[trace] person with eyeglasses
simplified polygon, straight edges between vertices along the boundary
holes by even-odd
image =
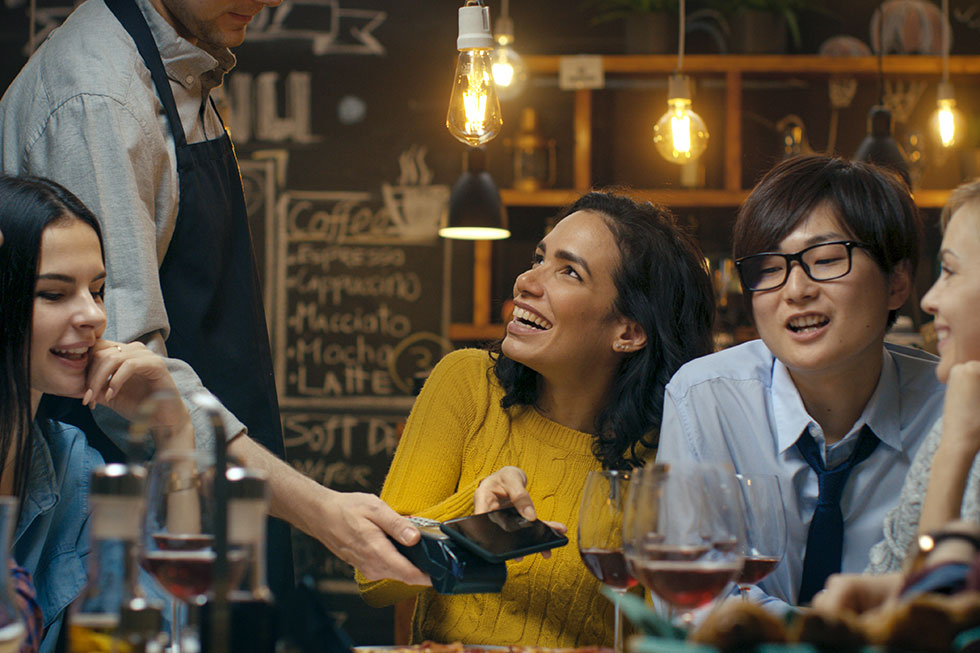
[[[896,503],[909,465],[942,409],[942,387],[935,377],[936,358],[919,350],[885,343],[885,336],[911,293],[923,227],[909,190],[896,174],[872,165],[819,155],[786,159],[766,174],[739,209],[733,235],[734,255],[745,298],[760,338],[689,362],[676,373],[666,388],[657,462],[712,461],[732,464],[736,472],[777,475],[783,493],[787,535],[785,554],[778,568],[749,592],[749,596],[778,612],[809,603],[831,573],[865,570],[871,547],[882,539],[884,514]]]

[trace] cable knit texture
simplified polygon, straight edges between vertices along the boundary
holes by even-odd
[[[883,526],[884,539],[872,548],[867,573],[878,574],[902,570],[904,562],[915,541],[934,456],[940,443],[942,435],[942,420],[938,419],[919,449],[905,479],[898,503],[886,515]],[[961,509],[962,519],[980,523],[980,458],[974,460],[969,472]],[[933,470],[938,474],[943,470]]]
[[[593,436],[558,425],[529,408],[500,408],[503,391],[490,369],[491,362],[486,351],[467,349],[450,353],[435,367],[413,408],[380,496],[397,512],[443,521],[473,513],[472,494],[486,476],[507,465],[518,465],[528,476],[528,489],[540,519],[559,521],[568,526],[569,545],[555,550],[549,559],[536,554],[508,564],[508,580],[500,594],[440,595],[433,590],[407,586],[394,581],[368,582],[358,573],[359,586],[366,601],[373,606],[387,605],[419,593],[413,624],[413,641],[463,642],[469,644],[528,645],[552,647],[611,646],[613,639],[613,612],[611,604],[599,594],[600,584],[587,570],[577,552],[576,532],[579,503],[587,472],[602,468],[591,452]]]

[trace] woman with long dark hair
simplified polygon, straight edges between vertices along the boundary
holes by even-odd
[[[0,453],[4,461],[0,477],[0,494],[18,496],[21,508],[13,548],[14,557],[33,577],[46,631],[39,650],[52,650],[66,608],[87,583],[85,559],[89,552],[87,490],[91,471],[103,461],[77,428],[37,416],[38,406],[44,393],[80,398],[85,405],[103,404],[130,420],[136,417],[140,404],[154,392],[177,391],[162,359],[139,343],[116,343],[100,339],[106,323],[103,295],[105,275],[102,240],[97,221],[88,209],[68,191],[50,180],[0,175],[0,229],[5,239],[0,251],[0,368],[4,381],[0,395]],[[194,436],[188,413],[180,402],[167,402],[167,406],[153,415],[156,427],[156,448],[194,448]]]
[[[590,192],[564,211],[562,218],[537,246],[530,267],[514,283],[514,311],[504,339],[486,351],[467,349],[448,354],[433,370],[412,410],[381,495],[397,512],[442,520],[513,504],[527,518],[561,523],[574,530],[586,473],[599,469],[631,469],[651,458],[657,446],[664,386],[680,364],[712,350],[713,291],[700,248],[665,209],[612,193]],[[360,583],[367,602],[381,606],[419,593],[412,640],[461,641],[474,644],[514,644],[559,647],[613,644],[612,605],[599,594],[599,582],[587,572],[573,545],[554,550],[548,559],[533,555],[509,564],[509,578],[500,593],[444,596],[432,590],[386,581]]]

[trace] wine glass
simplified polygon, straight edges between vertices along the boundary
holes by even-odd
[[[744,560],[743,568],[736,581],[743,599],[748,600],[748,589],[770,574],[779,564],[785,552],[786,540],[786,530],[783,501],[778,479],[774,474],[736,474],[745,522],[745,538],[743,546]]]
[[[203,604],[212,585],[215,554],[213,547],[213,485],[214,465],[212,456],[191,450],[177,450],[160,453],[151,464],[147,481],[146,509],[143,522],[141,564],[174,599],[171,627],[171,650],[176,653],[183,647],[179,615],[181,602],[195,606]]]
[[[583,490],[578,525],[578,546],[581,558],[591,573],[601,582],[620,595],[638,583],[628,571],[623,549],[622,526],[623,511],[628,487],[630,483],[631,472],[609,470],[589,472]],[[617,601],[614,605],[614,648],[617,653],[622,652],[622,630],[620,605]]]
[[[688,627],[693,623],[695,610],[708,604],[720,595],[741,570],[743,559],[744,523],[736,480],[730,468],[715,463],[686,463],[656,464],[645,469],[631,509],[630,524],[626,529],[633,540],[628,549],[638,581],[678,611],[682,622]]]

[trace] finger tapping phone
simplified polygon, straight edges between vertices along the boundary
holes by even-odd
[[[499,562],[566,545],[569,541],[566,537],[540,520],[527,521],[514,507],[503,509],[450,520],[442,523],[440,528],[447,535],[466,549],[491,562]]]

